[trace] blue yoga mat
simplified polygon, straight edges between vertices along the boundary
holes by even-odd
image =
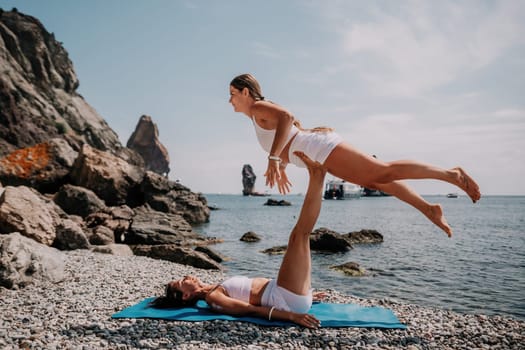
[[[366,307],[355,304],[314,303],[309,312],[317,317],[321,322],[321,327],[359,327],[382,328],[391,328],[406,329],[405,325],[401,323],[392,311],[388,309],[380,307]],[[296,324],[283,321],[269,321],[266,319],[246,316],[240,317],[213,312],[205,301],[200,301],[193,307],[162,309],[153,308],[148,306],[149,302],[155,298],[148,298],[138,303],[112,315],[112,318],[150,318],[170,320],[189,321],[199,321],[222,320],[249,322],[266,326],[291,326]]]

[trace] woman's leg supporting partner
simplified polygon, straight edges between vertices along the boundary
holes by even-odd
[[[304,161],[307,166],[309,174],[309,181],[308,188],[298,220],[290,235],[287,250],[284,256],[279,272],[277,280],[278,285],[298,295],[306,295],[310,292],[311,286],[311,265],[310,242],[310,236],[320,212],[322,197],[322,192],[326,171],[319,162],[314,162],[301,152],[295,153]]]

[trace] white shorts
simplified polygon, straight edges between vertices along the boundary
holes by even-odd
[[[267,285],[263,293],[261,300],[261,304],[264,306],[274,307],[279,310],[289,311],[299,313],[306,313],[311,307],[313,298],[312,295],[312,290],[310,290],[308,295],[300,295],[293,293],[282,287],[278,286],[276,280],[272,278]]]
[[[289,162],[299,167],[305,168],[306,166],[300,158],[292,153],[296,151],[302,151],[311,159],[320,163],[323,164],[335,147],[343,141],[341,136],[334,132],[311,132],[299,131],[292,141],[289,150]]]

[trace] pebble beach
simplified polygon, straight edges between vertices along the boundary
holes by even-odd
[[[367,306],[375,305],[390,308],[408,328],[404,330],[357,328],[323,328],[312,330],[300,327],[265,327],[248,323],[224,321],[186,322],[143,319],[111,319],[111,315],[148,297],[162,294],[164,284],[170,279],[189,274],[194,274],[209,284],[221,281],[228,273],[197,269],[165,261],[136,256],[125,257],[96,253],[86,250],[65,251],[66,280],[57,284],[36,280],[33,284],[18,290],[10,290],[0,287],[0,349],[400,349],[525,349],[525,321],[499,316],[461,314],[446,310],[399,303],[393,300],[381,299],[364,299],[342,294],[332,290],[318,290],[327,292],[326,302],[341,303],[355,303]]]

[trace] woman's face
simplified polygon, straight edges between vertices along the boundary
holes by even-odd
[[[200,284],[199,279],[193,276],[184,276],[183,278],[178,280],[172,281],[168,284],[170,289],[180,291],[183,295],[183,300],[187,300],[192,299],[195,291],[199,288]]]
[[[231,103],[233,107],[235,112],[245,112],[250,109],[249,108],[247,103],[249,102],[249,96],[250,96],[246,88],[241,91],[230,85],[230,96],[229,103]]]

